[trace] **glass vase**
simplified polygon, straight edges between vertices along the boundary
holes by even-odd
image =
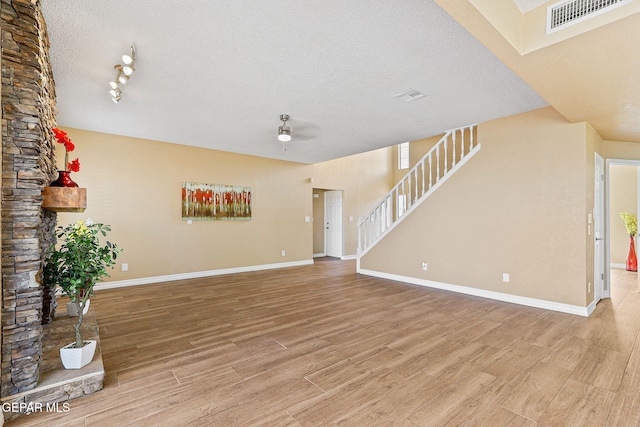
[[[49,185],[49,186],[54,187],[78,187],[78,184],[73,181],[70,176],[70,172],[68,171],[58,171],[58,178]]]

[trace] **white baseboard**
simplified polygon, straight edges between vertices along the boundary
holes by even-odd
[[[626,271],[626,264],[622,264],[612,263],[610,264],[610,268],[619,269],[625,269]]]
[[[589,306],[587,306],[587,316],[589,316],[592,314],[596,307],[598,301],[595,301],[595,298],[590,305],[589,303]]]
[[[550,310],[565,313],[588,317],[595,308],[595,302],[588,307],[583,307],[550,301],[536,299],[475,288],[432,281],[410,277],[397,275],[370,270],[360,269],[358,273],[362,274],[426,287],[438,289],[490,299],[532,307]]]
[[[322,252],[324,253],[315,253],[313,254],[313,258],[324,257],[326,257],[326,253]]]
[[[158,283],[171,281],[216,276],[236,273],[257,271],[284,268],[314,264],[314,260],[306,260],[280,263],[240,267],[205,271],[176,274],[125,280],[109,282],[103,282],[95,285],[93,290],[99,290],[125,287]]]
[[[341,260],[355,260],[357,257],[357,255],[353,254],[355,255],[345,255],[340,257]]]

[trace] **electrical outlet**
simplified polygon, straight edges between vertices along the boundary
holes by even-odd
[[[508,283],[510,281],[510,277],[509,273],[503,273],[503,281],[504,283]]]
[[[126,263],[124,263],[121,265],[121,269],[123,272],[128,271],[128,264]]]
[[[286,255],[286,251],[284,250],[282,250],[281,255],[283,257],[287,256]]]
[[[424,271],[428,270],[428,266],[426,262],[422,262],[422,270],[426,270]]]

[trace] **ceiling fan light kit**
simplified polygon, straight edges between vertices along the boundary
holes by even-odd
[[[291,128],[285,124],[289,120],[289,116],[286,114],[282,114],[281,116],[280,114],[280,119],[283,123],[282,125],[278,127],[278,140],[282,142],[287,142],[291,140]]]
[[[109,83],[111,89],[109,92],[112,97],[112,101],[115,103],[119,102],[123,94],[120,85],[126,84],[133,73],[135,71],[134,64],[136,58],[134,45],[131,45],[131,53],[122,55],[122,60],[123,64],[117,64],[113,67],[117,72],[115,80]]]

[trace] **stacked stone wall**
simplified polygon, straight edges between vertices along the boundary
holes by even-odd
[[[2,166],[1,203],[2,340],[1,349],[0,396],[5,397],[33,389],[38,383],[42,349],[43,288],[40,283],[43,255],[51,240],[56,214],[41,210],[42,190],[55,176],[55,155],[52,129],[55,125],[55,92],[48,54],[49,42],[39,0],[0,0],[2,49],[1,67],[2,79]]]

